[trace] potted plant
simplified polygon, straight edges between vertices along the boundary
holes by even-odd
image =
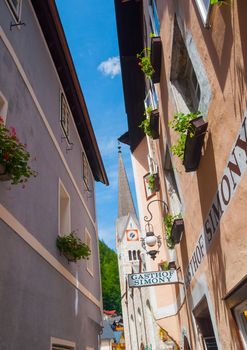
[[[225,2],[226,3],[225,1],[221,0],[210,0],[210,3],[211,5],[220,4],[220,5]]]
[[[150,58],[151,64],[153,68],[154,72],[153,71],[152,79],[153,83],[158,83],[160,82],[161,66],[162,45],[161,39],[159,36],[151,36],[151,53]]]
[[[139,126],[141,128],[142,128],[145,134],[154,139],[158,139],[159,137],[159,114],[158,109],[153,110],[152,107],[148,107],[145,111],[144,114],[145,118]]]
[[[161,261],[161,263],[159,263],[159,266],[162,271],[168,271],[169,269],[169,265],[168,261]]]
[[[159,177],[158,173],[153,173],[155,174],[151,174],[145,179],[147,183],[148,188],[153,192],[158,192],[160,187],[159,178]]]
[[[139,61],[138,64],[141,68],[141,69],[144,73],[146,77],[146,78],[151,79],[154,72],[154,69],[151,63],[150,57],[151,55],[151,50],[148,48],[144,48],[141,52],[141,53],[136,55]]]
[[[167,245],[169,249],[173,249],[176,244],[180,243],[184,229],[184,223],[181,214],[175,215],[168,214],[164,217],[164,221],[166,233],[166,239]]]
[[[75,231],[72,231],[70,234],[62,236],[58,236],[56,242],[56,244],[61,253],[67,258],[68,262],[73,261],[71,262],[76,262],[77,260],[84,259],[88,259],[90,255],[91,252],[88,246],[79,239],[76,235]]]
[[[198,167],[200,160],[201,154],[201,150],[203,145],[205,134],[207,130],[208,123],[204,121],[202,116],[199,112],[191,113],[186,114],[182,113],[178,113],[174,115],[174,119],[169,123],[169,127],[170,127],[179,133],[179,137],[175,145],[174,144],[171,148],[172,153],[177,156],[182,160],[185,167],[185,171],[188,172],[195,171]]]
[[[16,184],[26,182],[29,177],[38,175],[37,173],[31,169],[28,163],[30,158],[30,154],[26,149],[26,145],[22,144],[18,139],[16,135],[16,131],[14,127],[7,128],[4,124],[3,118],[0,116],[0,181],[6,181],[11,180],[11,184]]]

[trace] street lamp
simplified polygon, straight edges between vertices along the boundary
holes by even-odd
[[[150,205],[154,202],[160,202],[164,205],[165,211],[166,209],[168,213],[168,205],[162,200],[157,200],[150,201],[147,207],[147,211],[149,212],[150,217],[146,216],[145,215],[144,220],[147,224],[145,226],[146,235],[145,238],[141,238],[143,248],[152,259],[155,260],[156,256],[159,252],[159,249],[162,243],[160,235],[156,235],[154,234],[153,225],[149,222],[152,220],[153,216],[149,208]],[[152,248],[155,247],[158,249],[148,249],[148,247]]]

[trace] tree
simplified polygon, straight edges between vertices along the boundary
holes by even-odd
[[[119,278],[118,263],[117,258],[117,254],[110,248],[101,240],[99,242],[100,259],[101,273],[101,277],[103,300],[103,308],[106,310],[116,310],[118,315],[122,315],[121,304],[121,296]]]

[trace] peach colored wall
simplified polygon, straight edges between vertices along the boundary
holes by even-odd
[[[246,40],[247,35],[243,15],[247,10],[247,4],[242,1],[233,1],[230,5],[214,6],[211,17],[211,28],[205,29],[198,13],[195,1],[188,2],[169,0],[157,0],[158,9],[161,26],[161,34],[163,50],[161,82],[157,92],[159,96],[162,134],[159,143],[159,164],[162,169],[166,138],[170,144],[176,140],[176,135],[166,126],[176,111],[171,94],[168,88],[171,62],[173,20],[175,12],[184,25],[184,33],[190,32],[195,45],[205,69],[211,88],[211,97],[207,117],[209,125],[199,169],[192,173],[185,173],[184,169],[179,160],[173,157],[173,161],[179,180],[179,185],[182,195],[184,210],[185,234],[181,243],[177,249],[179,263],[184,273],[197,241],[205,218],[210,208],[215,194],[240,128],[246,108]],[[247,175],[245,174],[242,178],[236,192],[230,202],[226,212],[222,218],[213,243],[195,275],[188,290],[189,298],[201,275],[205,274],[212,303],[220,341],[222,349],[239,349],[240,345],[237,339],[236,326],[228,309],[222,299],[246,274],[246,259],[247,243],[246,239]],[[191,336],[192,348],[196,348],[195,341],[196,335],[192,323],[191,316],[187,314],[186,303],[177,317],[180,327],[185,326]],[[165,196],[165,187],[161,172],[161,178],[162,188],[161,195]]]
[[[145,225],[144,216],[149,216],[147,209],[147,206],[150,201],[160,198],[160,194],[155,195],[148,200],[147,200],[144,186],[143,177],[145,174],[149,172],[147,158],[148,151],[146,137],[144,139],[132,154],[132,162],[133,168],[139,213],[139,218],[142,229],[143,237],[145,233]],[[161,235],[162,239],[162,245],[159,253],[154,261],[147,255],[146,256],[147,271],[158,271],[158,263],[168,259],[166,245],[164,241],[164,231],[161,208],[159,203],[151,203],[150,209],[153,215],[152,223],[155,234]],[[155,317],[160,308],[168,307],[174,304],[178,293],[178,289],[170,285],[162,285],[164,286],[148,287],[153,298],[153,302],[152,306]],[[178,341],[180,336],[178,326],[178,320],[174,317],[168,317],[165,319],[157,318],[157,324],[165,328],[172,337]],[[170,314],[172,315],[175,313],[171,311]]]

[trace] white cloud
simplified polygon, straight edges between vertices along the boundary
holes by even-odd
[[[100,151],[102,156],[105,157],[112,157],[115,151],[115,155],[117,155],[117,142],[116,138],[112,139],[110,139],[108,135],[108,137],[103,136],[105,137],[102,137],[98,138],[98,142]]]
[[[117,75],[119,75],[121,70],[120,67],[120,61],[119,57],[111,57],[107,59],[107,60],[100,63],[97,69],[104,75],[107,76],[111,76],[109,77],[113,78]]]

